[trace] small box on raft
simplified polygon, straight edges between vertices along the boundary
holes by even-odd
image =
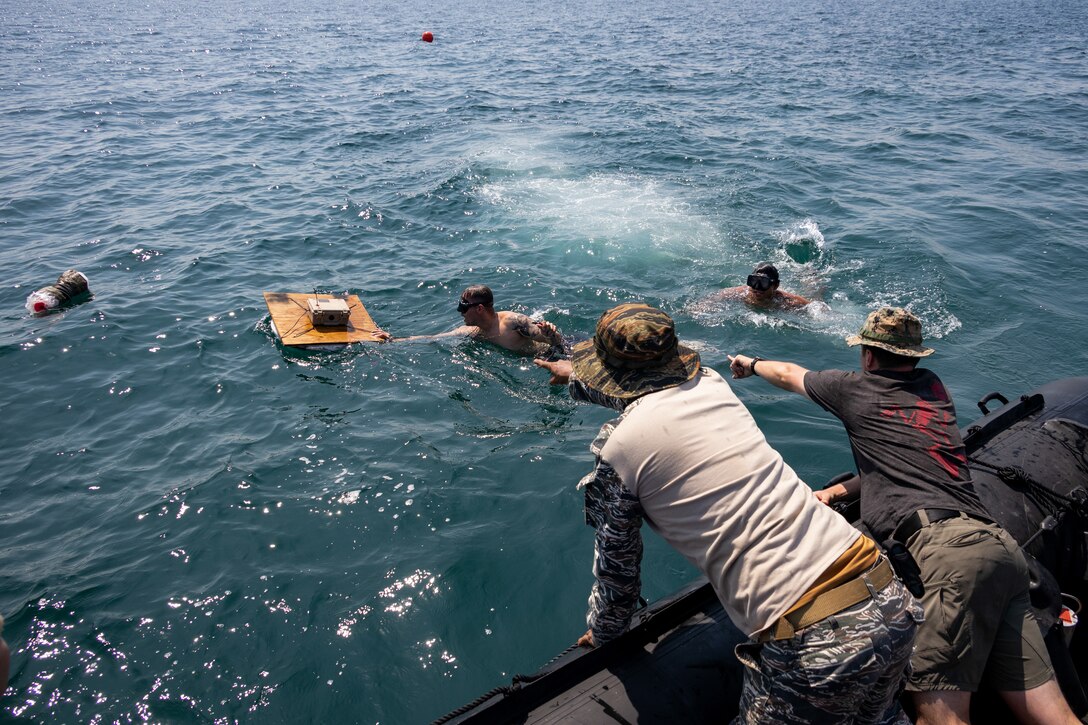
[[[319,299],[311,297],[308,301],[311,323],[315,328],[322,327],[331,327],[342,328],[347,326],[349,322],[350,308],[347,302],[342,299]]]

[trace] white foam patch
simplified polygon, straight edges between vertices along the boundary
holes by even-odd
[[[831,267],[829,246],[817,222],[812,219],[804,219],[784,229],[771,232],[776,242],[769,259],[777,268],[783,281],[783,289],[796,292],[809,297],[820,296],[821,290],[834,270]]]
[[[529,317],[534,320],[544,320],[548,314],[554,314],[566,317],[570,316],[570,307],[563,307],[549,306],[534,309],[529,312]]]
[[[473,162],[477,165],[497,167],[509,172],[531,174],[542,172],[550,176],[566,176],[568,164],[565,157],[552,149],[564,143],[560,137],[543,130],[539,135],[529,138],[512,134],[504,134],[501,140],[493,140],[481,146],[472,155]]]
[[[785,245],[804,243],[809,242],[822,251],[825,247],[826,242],[817,222],[811,219],[805,219],[784,230],[776,232],[775,236]]]
[[[701,324],[710,327],[724,327],[735,325],[752,328],[783,329],[795,329],[835,337],[843,337],[857,331],[866,314],[864,309],[848,303],[833,306],[821,301],[816,301],[796,311],[755,309],[738,300],[708,300],[704,298],[688,305],[684,310]]]
[[[634,174],[595,172],[579,177],[566,156],[555,150],[566,142],[561,138],[544,130],[535,138],[507,137],[474,155],[473,166],[499,169],[477,187],[476,194],[481,203],[498,207],[529,229],[535,228],[541,242],[567,246],[574,243],[618,249],[663,249],[683,254],[688,249],[697,258],[711,248],[721,249],[721,235],[716,225],[696,212],[658,181]]]
[[[582,179],[530,176],[505,179],[485,184],[479,188],[479,197],[484,202],[502,207],[509,214],[539,227],[548,237],[568,241],[577,240],[619,248],[662,248],[677,251],[697,251],[720,246],[719,233],[714,224],[694,213],[689,205],[670,196],[658,182],[637,176],[595,173]]]

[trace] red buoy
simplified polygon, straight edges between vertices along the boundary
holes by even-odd
[[[422,41],[429,43],[433,42],[434,38],[433,33],[428,31],[423,32],[421,37]]]

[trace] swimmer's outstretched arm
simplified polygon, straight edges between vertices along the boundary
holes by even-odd
[[[722,289],[704,296],[701,301],[711,301],[709,302],[731,299],[741,300],[747,297],[747,286],[739,286]]]
[[[747,302],[748,287],[729,287],[709,293],[689,303],[690,308],[694,310],[704,310],[710,308],[716,309],[724,304],[734,302]]]
[[[459,326],[459,327],[446,332],[429,335],[419,335],[403,337],[395,337],[391,335],[382,342],[392,342],[423,341],[451,337],[473,336],[479,334],[480,330],[475,326]]]
[[[778,303],[782,306],[791,309],[799,308],[808,305],[812,301],[802,296],[789,292],[779,291]]]

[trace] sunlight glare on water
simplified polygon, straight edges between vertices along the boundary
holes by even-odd
[[[976,399],[995,389],[1011,397],[1086,368],[1086,263],[1085,8],[1084,3],[742,3],[423,5],[300,4],[287,0],[251,4],[11,1],[0,7],[0,280],[0,398],[4,404],[0,610],[14,660],[3,712],[30,722],[425,722],[544,664],[583,633],[593,545],[575,484],[593,463],[586,446],[611,412],[575,404],[524,356],[456,338],[319,351],[285,348],[276,339],[262,291],[357,293],[376,323],[398,337],[438,333],[461,324],[456,301],[467,284],[491,285],[498,307],[551,321],[575,341],[589,338],[602,311],[619,302],[644,300],[673,314],[681,337],[720,371],[736,351],[818,367],[856,367],[858,353],[843,344],[876,305],[902,305],[917,313],[966,424]],[[735,387],[770,440],[811,486],[853,466],[842,426],[801,397],[746,380]],[[768,260],[779,268],[783,286],[817,301],[795,315],[706,300]],[[43,318],[26,315],[25,298],[71,267],[90,277],[91,298]],[[642,594],[652,601],[692,580],[693,569],[648,533]]]

